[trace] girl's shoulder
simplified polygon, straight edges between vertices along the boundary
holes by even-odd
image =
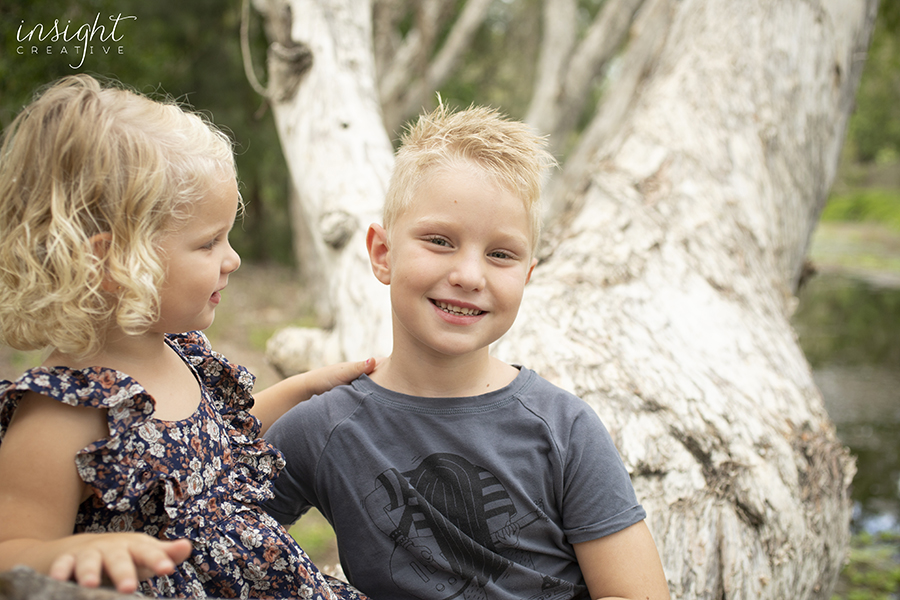
[[[0,439],[5,432],[20,401],[30,391],[68,405],[104,409],[108,411],[110,421],[121,421],[125,424],[134,421],[141,421],[152,415],[154,408],[152,399],[138,382],[125,373],[105,367],[91,367],[83,369],[74,369],[63,366],[41,367],[28,370],[14,381],[0,381]]]

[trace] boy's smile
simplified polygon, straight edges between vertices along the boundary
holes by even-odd
[[[383,283],[390,284],[394,327],[394,351],[457,357],[487,351],[488,345],[505,333],[514,322],[524,289],[536,261],[532,257],[530,221],[523,201],[496,183],[476,164],[462,160],[431,173],[420,183],[411,205],[399,216],[389,233],[374,225],[369,234],[369,247],[375,273]]]

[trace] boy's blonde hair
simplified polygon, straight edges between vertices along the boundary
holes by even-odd
[[[128,334],[144,333],[158,318],[160,289],[165,276],[165,264],[156,246],[162,235],[173,230],[190,211],[192,203],[206,194],[214,183],[236,176],[231,140],[198,115],[186,112],[173,102],[157,102],[133,92],[101,83],[85,74],[61,78],[23,110],[5,132],[0,154],[0,340],[23,351],[51,347],[78,357],[87,357],[101,350],[108,327],[115,322]],[[115,293],[104,292],[104,280]]]
[[[556,163],[545,149],[546,139],[538,136],[524,123],[507,119],[495,109],[472,106],[465,111],[452,112],[441,102],[433,112],[421,116],[401,138],[401,146],[397,152],[395,165],[386,196],[383,217],[383,226],[388,232],[404,210],[412,204],[419,185],[436,169],[448,167],[461,160],[471,161],[480,167],[501,186],[523,201],[530,220],[532,252],[536,250],[540,234],[542,216],[540,202],[542,181],[545,169]]]

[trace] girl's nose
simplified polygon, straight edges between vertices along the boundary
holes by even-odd
[[[222,271],[227,274],[229,274],[237,270],[241,264],[241,259],[239,254],[231,247],[230,243],[228,243],[228,253],[222,265]]]

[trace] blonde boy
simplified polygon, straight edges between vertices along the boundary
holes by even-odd
[[[285,453],[288,468],[276,482],[276,497],[266,509],[284,524],[292,522],[313,505],[335,526],[342,564],[350,581],[373,598],[386,599],[669,598],[658,555],[628,476],[604,426],[586,404],[525,368],[511,366],[489,355],[489,345],[510,329],[536,261],[534,254],[539,235],[541,176],[551,160],[529,128],[482,107],[454,113],[442,106],[418,121],[404,137],[386,199],[383,225],[371,225],[366,241],[375,277],[391,288],[393,343],[392,355],[370,375],[297,406],[271,428],[267,438]]]

